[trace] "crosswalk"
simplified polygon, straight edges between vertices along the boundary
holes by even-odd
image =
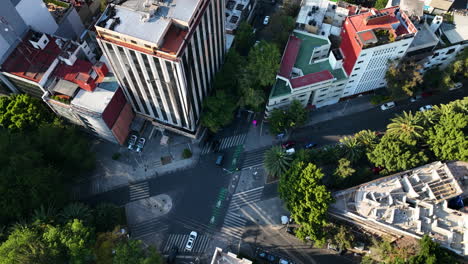
[[[163,253],[167,253],[173,246],[177,246],[181,252],[185,250],[185,246],[188,240],[189,236],[189,234],[170,234],[162,251]],[[199,234],[195,241],[195,242],[191,251],[191,252],[196,253],[204,252],[209,245],[211,240],[210,236],[206,235],[201,235]]]
[[[245,141],[247,136],[247,133],[243,133],[245,134],[240,134],[228,137],[221,139],[219,145],[218,150],[221,150],[240,145],[244,144]],[[214,151],[214,141],[211,141],[206,143],[201,152],[202,155],[207,154]]]
[[[253,167],[255,167],[263,164],[265,152],[272,147],[270,146],[266,146],[268,147],[265,147],[246,152],[244,153],[240,167],[242,169]]]
[[[130,201],[134,201],[150,197],[149,186],[148,182],[146,181],[138,183],[129,185],[129,189]]]
[[[145,221],[131,225],[130,226],[132,232],[132,236],[133,238],[137,238],[145,236],[156,233],[163,233],[169,229],[169,225],[165,220],[164,218],[160,217],[156,218]]]
[[[237,193],[232,196],[224,221],[223,225],[219,233],[221,233],[241,240],[247,220],[240,214],[240,208],[249,204],[254,203],[260,201],[263,191],[263,186],[246,191]]]

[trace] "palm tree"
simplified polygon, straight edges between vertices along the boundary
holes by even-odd
[[[357,160],[361,159],[364,153],[364,145],[355,137],[347,137],[347,136],[341,139],[340,139],[342,155],[346,158],[352,162],[359,161]]]
[[[275,178],[278,178],[287,171],[291,163],[292,159],[281,146],[273,146],[272,148],[266,151],[264,158],[264,165],[267,173]]]
[[[424,130],[424,126],[421,126],[422,121],[421,119],[421,115],[416,114],[412,114],[412,111],[408,112],[404,111],[402,115],[398,115],[394,118],[390,120],[393,121],[387,127],[387,133],[395,134],[401,137],[408,137],[412,139],[421,137]]]
[[[74,220],[72,219],[77,219],[82,220],[84,224],[91,224],[93,219],[92,211],[88,206],[81,203],[72,203],[63,208],[63,209],[59,216],[62,223],[69,223],[67,222]]]
[[[367,147],[371,147],[378,143],[378,140],[376,132],[369,130],[362,130],[354,135],[355,138],[363,145]]]
[[[44,223],[46,223],[52,220],[56,217],[57,213],[56,209],[55,208],[51,203],[49,206],[45,207],[42,204],[39,208],[35,209],[34,208],[33,217],[33,222],[38,221]]]

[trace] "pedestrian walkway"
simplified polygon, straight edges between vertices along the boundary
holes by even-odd
[[[151,234],[158,233],[160,234],[163,233],[169,229],[169,225],[167,223],[164,218],[160,217],[156,218],[150,219],[149,220],[138,223],[135,224],[130,226],[131,233],[133,238],[136,238],[146,236]]]
[[[134,201],[150,197],[149,186],[148,181],[138,183],[129,185],[129,189],[130,201]]]
[[[240,145],[244,144],[245,141],[247,136],[247,133],[242,133],[244,134],[240,134],[224,138],[221,139],[219,144],[218,150],[223,150],[231,147]],[[214,141],[209,141],[211,142],[206,143],[201,152],[202,155],[204,155],[214,151]]]
[[[180,251],[186,251],[185,248],[187,242],[189,237],[189,234],[170,234],[162,251],[164,253],[165,253],[169,252],[171,248],[175,246],[179,248]],[[209,245],[211,239],[210,236],[206,235],[201,235],[199,233],[193,245],[193,249],[189,252],[196,253],[200,253],[205,251]]]
[[[252,203],[255,203],[261,200],[261,198],[263,191],[264,186],[262,186],[250,190],[234,194],[231,199],[230,205],[229,206],[229,210],[236,210],[241,208],[242,207]]]
[[[222,233],[229,236],[233,237],[237,239],[241,239],[244,231],[244,228],[247,222],[248,221],[237,213],[229,210],[225,217],[223,226],[220,231]]]
[[[267,146],[261,148],[245,152],[242,159],[240,168],[243,169],[249,168],[251,167],[255,167],[263,164],[264,156],[266,151],[271,148],[271,146]]]

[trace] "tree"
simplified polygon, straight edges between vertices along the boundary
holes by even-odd
[[[277,108],[278,109],[273,109],[268,118],[269,125],[269,129],[271,134],[276,135],[281,133],[285,133],[288,128],[288,114],[286,110],[281,109]]]
[[[250,49],[253,45],[255,41],[255,34],[254,34],[252,26],[248,23],[244,21],[243,20],[237,29],[235,40],[235,47],[238,52],[243,56],[245,56],[248,54]]]
[[[432,240],[428,235],[424,235],[419,242],[420,249],[417,255],[410,257],[408,262],[412,264],[427,264],[448,263],[457,263],[457,260],[446,250],[440,247],[440,245]]]
[[[95,227],[97,232],[105,232],[112,231],[116,226],[125,224],[125,218],[124,214],[119,207],[113,204],[107,203],[101,203],[97,205],[94,211]]]
[[[352,162],[355,162],[359,160],[363,157],[364,151],[364,146],[360,143],[362,142],[358,141],[356,137],[351,137],[345,136],[344,138],[340,139],[341,149],[343,156]]]
[[[19,95],[6,96],[0,98],[0,126],[12,131],[22,131],[35,129],[42,125],[50,122],[53,120],[52,116],[53,116],[39,99],[31,97],[25,94],[17,94]]]
[[[391,93],[393,98],[401,98],[405,96],[413,96],[415,92],[418,87],[422,82],[422,76],[419,71],[421,67],[414,62],[410,61],[406,61],[399,64],[396,62],[391,63],[388,68],[385,78],[387,82],[387,86]]]
[[[82,203],[70,203],[63,208],[59,215],[60,221],[60,222],[65,223],[67,223],[74,220],[75,219],[81,220],[84,224],[90,226],[93,222],[93,214],[91,209],[86,205]]]
[[[389,172],[393,172],[405,170],[419,166],[428,162],[429,160],[424,150],[419,147],[416,140],[406,139],[401,139],[398,135],[387,133],[382,138],[380,142],[373,151],[367,154],[369,160],[377,166],[382,166]]]
[[[275,81],[276,75],[279,68],[280,62],[280,52],[278,48],[275,44],[264,41],[261,41],[259,44],[250,50],[248,58],[248,63],[246,67],[246,71],[253,84],[257,84],[261,86],[268,86],[272,85]]]
[[[236,107],[236,103],[232,99],[226,92],[222,90],[217,90],[213,96],[210,96],[204,100],[203,105],[204,110],[201,117],[201,124],[206,127],[211,131],[215,133],[221,128],[229,123],[233,120]]]
[[[113,251],[117,246],[119,242],[125,239],[125,238],[118,228],[118,227],[112,232],[106,232],[97,234],[96,242],[94,246],[94,254],[96,258],[96,264],[113,264]]]
[[[335,234],[334,239],[335,241],[338,245],[340,249],[352,248],[352,243],[354,240],[354,236],[342,225],[340,225],[340,226],[337,233]]]
[[[141,241],[137,240],[129,240],[125,241],[121,241],[117,246],[115,255],[113,259],[113,264],[161,264],[163,263],[162,259],[159,254],[158,255],[154,248],[150,248],[148,254],[143,250],[141,245]]]
[[[241,69],[245,66],[246,62],[245,58],[240,55],[235,49],[230,49],[226,55],[225,63],[224,63],[219,72],[217,72],[214,79],[214,83],[213,87],[214,91],[223,90],[229,95],[237,99],[240,95],[240,92],[238,91],[239,85],[239,80],[242,73]]]
[[[240,78],[239,90],[241,95],[238,104],[242,108],[249,108],[255,111],[261,111],[262,107],[261,107],[265,101],[265,94],[262,89],[259,88],[258,83],[256,83],[254,77],[252,77],[250,73],[245,72]]]
[[[290,105],[288,109],[288,116],[290,121],[289,123],[289,127],[293,128],[300,127],[306,124],[308,117],[308,113],[300,101],[296,100],[293,100]]]
[[[300,226],[297,231],[296,235],[303,240],[307,237],[315,241],[323,242],[325,232],[323,228],[327,225],[327,218],[326,214],[328,209],[329,204],[333,201],[331,194],[321,182],[324,175],[320,169],[312,163],[306,164],[302,162],[294,162],[290,169],[280,177],[279,186],[278,188],[280,197],[286,204],[287,209],[291,212],[291,216]]]
[[[468,116],[463,113],[449,112],[449,113],[441,115],[440,120],[426,132],[427,140],[430,150],[434,152],[435,156],[440,160],[459,160],[468,161],[468,142],[467,138]]]
[[[282,50],[283,50],[289,38],[289,37],[295,26],[295,19],[291,16],[288,15],[284,12],[296,12],[295,9],[296,6],[294,4],[285,6],[285,11],[279,11],[272,15],[269,24],[265,28],[263,32],[266,39],[270,39]],[[294,0],[290,2],[295,2]]]
[[[379,10],[385,8],[387,3],[387,1],[385,0],[376,0],[374,7],[375,8]]]
[[[366,151],[367,152],[371,152],[379,141],[377,136],[376,133],[376,132],[369,130],[362,130],[355,134],[354,137],[359,143],[365,147]]]
[[[340,184],[344,180],[352,175],[357,171],[351,167],[351,162],[347,159],[343,158],[338,161],[338,166],[335,171],[334,173],[335,179],[337,182],[337,184]]]
[[[300,11],[300,5],[301,1],[299,0],[284,0],[283,3],[283,8],[285,15],[286,15],[293,18],[297,16],[299,11]]]
[[[266,151],[264,158],[264,165],[266,170],[268,174],[276,178],[278,178],[287,171],[293,158],[280,146],[273,146],[272,148]]]
[[[423,134],[424,128],[421,124],[422,123],[421,116],[417,114],[412,114],[411,110],[410,112],[403,111],[403,115],[398,115],[394,118],[391,119],[391,123],[387,125],[387,133],[391,133],[397,135],[401,137],[407,137],[411,139],[416,139],[421,138]]]

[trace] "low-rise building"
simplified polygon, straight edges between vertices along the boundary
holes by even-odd
[[[426,233],[443,246],[463,256],[468,256],[468,214],[463,210],[455,210],[448,207],[448,200],[458,197],[464,200],[468,195],[468,163],[459,161],[446,163],[436,162],[382,178],[354,187],[334,193],[335,203],[331,205],[330,210],[331,214],[342,219],[369,229],[377,229],[381,232],[391,235],[396,234],[420,239]]]
[[[339,50],[330,51],[331,44],[327,37],[316,35],[303,31],[295,30],[290,37],[284,52],[279,72],[277,76],[276,81],[272,88],[266,108],[266,116],[274,109],[286,107],[294,100],[298,100],[305,106],[320,107],[338,102],[343,92],[346,81],[346,75],[342,67],[342,57]]]
[[[216,247],[211,263],[212,264],[252,264],[252,261],[249,260],[244,258],[243,259],[239,258],[234,254],[230,252],[226,253],[223,253],[221,248]]]
[[[234,34],[241,21],[245,20],[251,13],[254,9],[255,1],[247,0],[225,0],[226,5],[225,12],[225,18],[226,20],[225,25],[225,29],[227,34]]]
[[[306,0],[301,2],[301,8],[296,20],[296,27],[301,30],[307,31],[307,32],[323,36],[333,35],[338,36],[340,35],[341,27],[346,18],[351,13],[350,9],[346,8],[345,5],[340,6],[336,2],[332,2],[327,0]]]

